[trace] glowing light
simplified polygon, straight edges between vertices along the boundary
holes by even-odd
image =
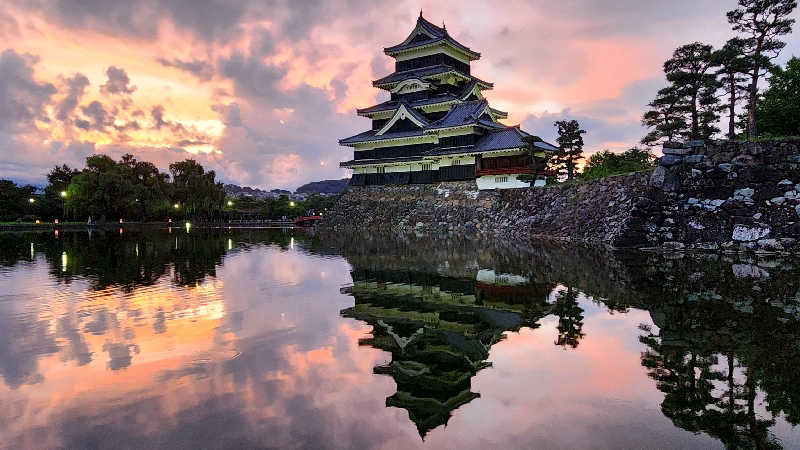
[[[295,202],[294,201],[290,201],[289,205],[290,207],[294,207],[295,206]]]
[[[62,268],[62,272],[66,272],[67,268],[68,261],[68,257],[66,252],[62,252],[61,258]]]
[[[54,224],[57,224],[55,225],[59,224],[59,219],[55,219],[54,222]]]
[[[135,253],[138,258],[139,255],[139,247],[138,243],[136,243],[135,248]]]
[[[291,237],[290,240],[290,248],[293,249],[294,249],[294,237]]]
[[[175,209],[177,209],[181,206],[177,203],[173,205]]]
[[[190,230],[191,226],[192,225],[188,222],[185,223],[185,227],[187,234]]]
[[[122,224],[123,223],[123,219],[119,219],[119,223]]]
[[[172,223],[172,219],[170,217],[168,220],[168,223]]]
[[[59,230],[57,229],[55,230],[54,231],[54,235],[57,240],[59,236]]]
[[[232,250],[233,246],[232,240],[230,239],[228,239],[228,250]]]
[[[61,191],[60,194],[61,197],[64,198],[67,196],[67,192],[65,191]]]
[[[229,200],[227,203],[227,207],[228,205],[229,207],[233,205],[233,202]]]
[[[34,243],[31,242],[30,245],[30,258],[33,259],[34,259],[35,254],[34,249]]]
[[[35,199],[33,198],[29,198],[29,203],[33,204],[34,202],[35,204]]]
[[[38,220],[35,220],[35,224],[40,224],[40,220],[36,219]]]

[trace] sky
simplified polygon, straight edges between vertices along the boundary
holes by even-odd
[[[502,7],[487,7],[486,1],[266,0],[31,0],[23,2],[0,0],[0,178],[43,185],[47,171],[58,163],[82,168],[86,157],[100,152],[117,158],[128,152],[165,170],[170,163],[192,157],[215,172],[222,182],[264,188],[295,188],[307,182],[348,176],[337,162],[351,159],[352,149],[339,146],[337,140],[369,129],[370,120],[356,116],[355,109],[387,100],[388,94],[372,87],[371,81],[393,72],[393,62],[381,49],[401,42],[412,30],[421,8],[428,21],[445,24],[451,35],[483,55],[473,66],[473,74],[496,85],[486,95],[492,106],[509,112],[508,125],[521,124],[525,130],[551,141],[555,138],[554,120],[576,119],[584,126],[586,151],[623,150],[637,143],[645,132],[639,121],[646,104],[664,83],[661,65],[677,46],[698,40],[719,46],[732,35],[724,13],[736,6],[735,0],[617,0],[505,1]],[[800,38],[796,32],[785,38],[788,44],[778,62],[800,54]]]

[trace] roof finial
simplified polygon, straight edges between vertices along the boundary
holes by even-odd
[[[446,30],[446,26],[444,20],[443,21],[443,28],[442,26],[443,30],[447,31]]]
[[[419,18],[422,18],[423,16],[423,11],[421,7],[420,11]]]

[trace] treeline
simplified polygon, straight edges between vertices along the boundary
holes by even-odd
[[[797,0],[739,0],[737,8],[726,13],[727,19],[736,34],[717,50],[710,44],[695,42],[679,46],[663,65],[667,86],[659,90],[643,115],[642,123],[650,130],[641,142],[646,145],[654,145],[672,140],[704,140],[714,138],[720,131],[721,119],[725,126],[725,135],[728,139],[789,136],[800,135],[800,115],[798,111],[798,98],[800,94],[800,61],[793,57],[785,69],[772,63],[786,45],[780,38],[790,33],[794,22],[790,15],[797,6]],[[762,93],[759,88],[760,83],[766,76],[771,86]],[[741,115],[738,107],[743,104]]]
[[[332,200],[313,196],[304,201],[294,202],[285,197],[258,201],[226,197],[222,182],[217,182],[214,170],[207,171],[197,161],[190,159],[169,164],[169,173],[161,172],[153,163],[139,160],[127,153],[118,162],[106,155],[88,156],[84,170],[76,170],[64,165],[55,167],[47,175],[48,184],[41,193],[35,186],[19,186],[8,180],[0,180],[0,221],[38,221],[70,220],[84,222],[91,218],[93,222],[114,221],[157,221],[171,219],[190,219],[204,221],[215,221],[229,219],[263,219],[292,218],[311,210],[322,211]]]

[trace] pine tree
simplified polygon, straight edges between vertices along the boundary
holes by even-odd
[[[751,138],[759,137],[755,116],[759,92],[758,87],[758,81],[772,66],[771,60],[777,57],[786,44],[777,38],[789,34],[792,30],[794,19],[788,18],[797,5],[797,0],[739,0],[737,9],[727,12],[727,18],[734,31],[740,33],[744,46],[744,53],[748,58],[750,66],[747,71],[749,80],[747,113],[748,117],[748,133]]]
[[[659,90],[654,100],[647,105],[651,108],[643,114],[642,124],[652,130],[640,141],[643,145],[654,146],[666,141],[670,141],[677,137],[686,134],[688,127],[685,118],[687,107],[685,100],[675,86],[669,86]]]
[[[684,133],[683,137],[690,140],[708,139],[718,130],[715,124],[718,119],[718,100],[714,94],[719,87],[715,74],[710,70],[713,66],[712,55],[712,45],[695,42],[677,48],[674,52],[672,58],[664,62],[664,70],[667,80],[676,88],[675,92],[682,97],[688,116],[686,120],[689,125],[688,133]]]
[[[557,121],[553,124],[558,128],[558,136],[557,141],[559,145],[559,149],[551,160],[553,167],[557,169],[560,175],[566,174],[568,180],[574,179],[577,162],[583,158],[582,153],[584,142],[582,136],[586,131],[580,128],[579,123],[575,120],[564,120],[562,121]]]
[[[714,65],[718,67],[716,73],[727,102],[721,107],[728,110],[728,138],[732,140],[736,135],[736,104],[742,100],[742,96],[747,90],[745,74],[750,66],[748,58],[745,54],[745,42],[741,39],[735,38],[730,40],[719,50],[715,51],[712,57]]]

